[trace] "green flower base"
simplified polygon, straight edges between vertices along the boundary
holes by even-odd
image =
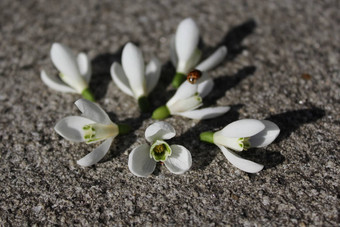
[[[159,120],[167,118],[169,115],[170,117],[170,112],[166,105],[158,107],[153,113],[152,116],[153,119]]]
[[[177,89],[186,79],[187,77],[185,74],[177,72],[174,77],[172,81],[172,83],[173,87]]]
[[[208,131],[206,132],[202,132],[200,135],[200,140],[206,142],[210,143],[214,143],[214,142],[213,138],[214,134],[213,132]]]
[[[81,94],[83,98],[84,98],[90,101],[95,102],[95,100],[94,96],[89,89],[90,88],[87,88],[83,90]]]

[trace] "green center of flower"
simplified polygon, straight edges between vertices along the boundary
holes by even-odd
[[[221,144],[232,149],[236,151],[241,151],[249,149],[251,144],[250,145],[249,138],[247,137],[244,137],[240,138],[223,138],[223,142]]]
[[[243,137],[245,138],[240,138],[238,139],[238,143],[241,148],[243,148],[243,150],[246,150],[250,148],[251,144],[249,140],[249,137]]]
[[[162,145],[158,145],[154,147],[154,151],[156,154],[160,154],[164,152],[165,152],[166,148],[164,144],[160,144]]]
[[[119,132],[118,127],[118,126],[114,124],[106,125],[95,123],[94,124],[90,124],[83,126],[84,138],[85,142],[89,144],[90,143],[91,143],[103,140],[108,138],[117,136]]]
[[[157,162],[161,161],[164,162],[167,158],[167,157],[171,155],[172,152],[170,147],[165,141],[161,140],[156,140],[152,145],[150,149],[150,158],[152,158]]]
[[[219,144],[232,149],[236,151],[241,151],[249,149],[251,146],[251,144],[249,140],[250,139],[249,137],[233,138],[229,138],[222,135],[219,132],[212,134],[209,132],[204,132],[206,133],[201,133],[201,140],[208,142],[212,142],[218,144]]]

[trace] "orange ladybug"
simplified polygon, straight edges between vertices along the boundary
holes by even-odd
[[[192,84],[195,84],[200,77],[202,76],[202,72],[199,70],[196,69],[190,72],[189,73],[187,76],[187,81]]]

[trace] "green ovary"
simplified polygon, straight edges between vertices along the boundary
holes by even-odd
[[[156,161],[158,162],[160,161],[164,162],[167,158],[167,157],[171,155],[171,149],[169,145],[164,141],[160,140],[156,140],[158,141],[154,142],[150,149],[150,158],[152,158]]]
[[[91,124],[83,126],[83,129],[82,127],[84,133],[83,136],[86,143],[91,143],[99,141],[106,139],[110,137],[116,137],[114,136],[118,135],[118,126],[114,124],[110,125],[106,125],[95,123],[96,124]]]

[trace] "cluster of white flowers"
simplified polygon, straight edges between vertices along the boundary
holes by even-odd
[[[51,50],[51,58],[56,68],[60,71],[59,78],[47,75],[45,71],[40,72],[42,81],[52,89],[62,92],[79,93],[86,99],[80,99],[74,103],[83,114],[79,116],[70,116],[62,119],[55,125],[55,131],[64,138],[74,142],[84,142],[88,144],[103,141],[101,145],[77,162],[80,166],[90,166],[97,163],[107,154],[114,139],[117,135],[129,133],[129,126],[113,123],[107,114],[99,105],[94,103],[95,99],[89,88],[89,83],[91,76],[91,64],[86,54],[81,53],[76,57],[68,47],[58,43],[53,43]],[[173,97],[168,100],[165,105],[158,108],[152,114],[153,119],[160,120],[175,115],[199,120],[213,118],[223,115],[231,108],[227,106],[210,107],[198,109],[203,105],[203,98],[213,90],[214,80],[208,76],[208,72],[222,61],[228,52],[225,46],[220,47],[209,57],[200,63],[201,52],[198,48],[199,36],[199,30],[196,24],[190,17],[180,23],[175,34],[172,39],[170,49],[172,62],[176,68],[176,74],[172,82],[174,87],[178,88]],[[255,147],[264,147],[273,142],[280,132],[278,126],[272,122],[266,120],[244,119],[230,124],[218,132],[204,132],[200,134],[200,140],[217,145],[231,164],[246,172],[255,173],[263,169],[263,165],[245,159],[236,153]],[[133,175],[144,177],[148,176],[154,171],[157,162],[163,163],[171,173],[182,174],[189,170],[192,164],[192,159],[190,151],[182,145],[170,145],[165,141],[173,138],[176,134],[175,129],[168,123],[159,121],[150,125],[145,132],[145,138],[151,144],[143,144],[133,149],[129,155],[128,166]],[[161,62],[154,56],[146,66],[141,50],[132,43],[127,43],[123,49],[121,63],[114,62],[110,70],[112,78],[117,87],[126,94],[136,99],[140,108],[144,113],[149,110],[148,96],[157,85],[161,72]]]

